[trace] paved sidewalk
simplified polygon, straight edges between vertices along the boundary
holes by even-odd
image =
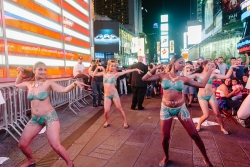
[[[68,151],[76,167],[157,167],[159,162],[164,156],[161,146],[161,137],[159,123],[159,114],[161,99],[145,99],[144,104],[145,110],[141,111],[135,110],[130,110],[131,99],[132,95],[121,96],[122,105],[127,117],[130,128],[124,130],[122,119],[113,105],[111,111],[110,122],[111,126],[107,128],[103,128],[104,119],[102,107],[92,107],[92,105],[87,105],[75,116],[71,111],[61,112],[63,108],[57,109],[61,125],[61,141]],[[220,130],[219,126],[204,126],[199,134],[204,142],[209,157],[214,166],[237,167],[246,167],[250,166],[250,132],[248,128],[244,128],[226,120],[226,129],[230,131],[232,135],[224,135]],[[182,126],[179,121],[175,119],[172,125],[170,145],[170,159],[168,166],[173,167],[180,166],[187,167],[195,166],[200,167],[205,166],[202,160],[201,155],[196,146]],[[66,165],[52,149],[49,145],[45,133],[36,136],[31,145],[35,157],[37,162],[37,167],[65,167]],[[8,157],[11,158],[0,167],[11,167],[18,166],[25,161],[25,157],[17,147],[17,143],[10,137],[8,137],[0,143],[0,157]],[[194,103],[190,111],[192,117],[198,117],[202,115],[198,103]],[[210,115],[209,121],[215,121],[214,116]]]

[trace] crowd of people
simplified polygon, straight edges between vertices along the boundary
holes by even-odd
[[[131,103],[131,110],[145,110],[143,103],[145,98],[153,98],[158,95],[162,98],[160,114],[160,120],[162,136],[162,147],[166,156],[160,161],[159,166],[166,166],[169,158],[169,146],[170,132],[173,116],[176,116],[190,136],[195,142],[202,154],[204,162],[208,167],[212,165],[206,153],[205,147],[198,133],[201,129],[201,125],[209,116],[210,108],[213,111],[220,126],[221,131],[226,135],[230,134],[224,127],[224,123],[221,118],[220,109],[230,111],[236,118],[242,126],[246,127],[245,120],[249,118],[250,113],[247,109],[247,105],[250,101],[249,91],[250,87],[249,74],[248,66],[249,62],[248,54],[245,53],[246,60],[243,64],[241,58],[231,58],[231,64],[228,65],[223,62],[222,56],[213,61],[209,59],[204,60],[200,58],[196,61],[186,61],[179,55],[174,55],[169,64],[157,64],[151,63],[148,66],[144,64],[141,56],[138,57],[138,62],[126,69],[123,67],[119,67],[119,63],[113,60],[109,60],[105,68],[103,63],[99,60],[93,60],[89,68],[85,70],[81,55],[78,59],[78,63],[74,66],[73,72],[74,78],[82,78],[83,82],[77,80],[67,87],[63,87],[50,80],[46,80],[46,65],[41,62],[36,63],[33,68],[32,72],[26,70],[22,67],[18,68],[19,74],[15,82],[16,87],[29,90],[28,98],[31,102],[31,118],[23,132],[18,145],[28,160],[22,166],[28,166],[35,163],[29,144],[45,125],[47,128],[47,137],[52,147],[65,161],[68,167],[74,166],[66,150],[60,143],[59,137],[60,125],[56,112],[50,103],[49,96],[49,91],[53,90],[57,92],[68,92],[78,86],[92,91],[93,99],[93,107],[104,106],[104,115],[106,120],[102,126],[107,129],[110,125],[109,118],[112,101],[120,113],[123,120],[123,126],[126,130],[129,126],[120,99],[120,95],[125,94],[132,90],[133,95]],[[203,114],[200,119],[196,127],[188,111],[195,99],[199,102]],[[22,80],[28,76],[28,80],[24,81]]]

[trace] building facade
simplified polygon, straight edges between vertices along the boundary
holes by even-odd
[[[122,24],[130,31],[138,36],[142,31],[142,21],[141,0],[97,0],[93,1],[95,2],[94,9],[95,7],[95,13],[99,14],[100,15],[104,15]]]
[[[38,61],[44,62],[47,66],[47,75],[52,78],[67,77],[72,76],[72,69],[76,62],[77,62],[78,56],[82,56],[84,61],[85,66],[88,66],[91,59],[91,15],[90,8],[92,1],[88,0],[65,1],[55,0],[35,0],[37,1],[23,0],[12,1],[6,0],[0,0],[1,19],[0,28],[0,82],[13,81],[17,74],[16,67],[21,66],[30,69]]]

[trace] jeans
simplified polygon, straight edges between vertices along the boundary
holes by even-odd
[[[127,94],[127,87],[126,82],[126,78],[122,78],[124,79],[120,79],[120,93],[123,94],[123,85],[124,87],[125,94]]]
[[[150,93],[152,98],[153,96],[154,98],[155,92],[154,94],[154,90],[156,83],[155,82],[151,82],[150,85],[148,85],[146,92],[146,96],[149,96]]]
[[[101,104],[102,96],[103,86],[103,82],[100,82],[92,81],[93,96],[93,104],[97,104],[96,101],[96,97],[98,93],[98,104]]]

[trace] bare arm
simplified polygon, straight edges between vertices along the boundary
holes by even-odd
[[[27,86],[27,82],[22,82],[23,79],[22,78],[24,70],[24,68],[23,67],[19,67],[16,69],[20,72],[19,73],[17,77],[15,82],[15,86],[21,89],[27,89],[28,85]]]
[[[93,73],[93,76],[103,76],[105,73],[105,69],[103,67],[99,66],[98,65]],[[98,69],[102,70],[102,72],[98,72]]]
[[[151,74],[154,73],[157,69],[161,68],[162,65],[159,65],[155,67],[143,76],[142,79],[144,81],[155,81],[160,79],[160,74],[162,73],[160,73],[153,75]]]
[[[119,72],[116,73],[116,77],[122,76],[122,75],[136,71],[140,74],[141,73],[142,73],[144,72],[140,70],[136,68],[137,69],[129,69],[125,71]]]
[[[233,68],[237,68],[237,65],[232,65],[228,71],[226,75],[216,74],[214,74],[214,78],[219,79],[225,79],[230,78],[233,72]]]
[[[202,81],[203,82],[198,82],[186,77],[184,78],[186,78],[185,83],[187,85],[188,85],[200,88],[204,88],[206,85],[210,77],[213,70],[211,67],[209,70]]]
[[[66,93],[72,90],[77,86],[78,86],[82,89],[83,86],[89,86],[83,83],[84,82],[75,81],[75,82],[71,84],[66,87],[64,87],[51,80],[50,80],[48,81],[51,87],[51,89],[55,91],[55,92],[62,93]]]
[[[246,58],[246,62],[245,66],[248,67],[249,65],[249,60],[248,53],[245,53]]]

